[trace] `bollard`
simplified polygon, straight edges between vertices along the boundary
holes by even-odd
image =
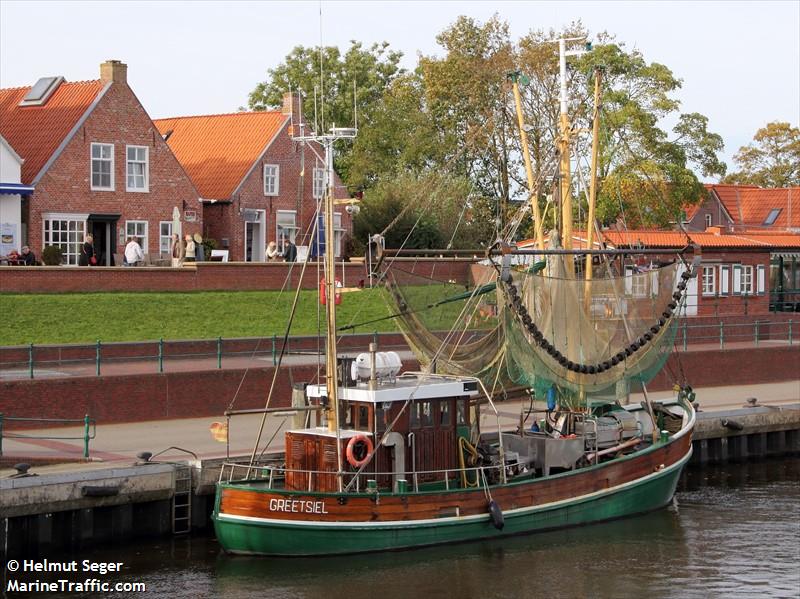
[[[719,327],[719,337],[720,349],[724,349],[724,322],[721,321]]]
[[[89,455],[89,427],[90,419],[87,413],[84,418],[84,458],[88,459]]]
[[[754,323],[754,325],[755,346],[759,346],[759,322],[757,319]]]
[[[100,376],[101,372],[101,366],[100,368],[101,358],[101,341],[97,339],[96,346],[96,376]]]
[[[158,363],[159,373],[163,373],[163,356],[164,342],[163,338],[160,338],[158,348]]]
[[[34,347],[33,343],[29,343],[29,375],[30,379],[34,379]]]
[[[222,337],[220,336],[217,340],[217,368],[220,369],[222,368]]]

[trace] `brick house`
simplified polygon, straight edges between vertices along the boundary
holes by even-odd
[[[706,184],[707,198],[700,204],[686,208],[685,228],[690,231],[703,231],[710,227],[723,227],[730,231],[761,231],[769,233],[786,232],[800,232],[800,187],[778,188],[762,188],[750,185],[736,185]]]
[[[19,252],[22,246],[21,237],[22,232],[21,209],[21,201],[22,195],[32,193],[32,187],[21,185],[21,171],[24,161],[2,135],[0,135],[0,256],[8,255],[12,251]]]
[[[274,240],[282,252],[286,239],[291,239],[303,253],[303,246],[309,247],[314,216],[326,185],[323,149],[316,143],[294,141],[291,133],[299,127],[291,122],[299,113],[299,99],[286,95],[283,108],[279,110],[159,119],[155,124],[191,178],[200,194],[203,207],[204,236],[215,240],[218,246],[229,251],[229,259],[233,261],[262,262],[266,260],[265,246]],[[343,209],[336,212],[334,238],[337,255],[342,255],[345,236],[351,231],[351,216]],[[335,197],[341,199],[350,197],[337,175],[335,182]]]
[[[41,78],[34,86],[0,90],[0,131],[24,161],[21,172],[22,183],[33,188],[22,200],[21,217],[22,240],[39,253],[44,246],[54,245],[62,248],[65,264],[75,266],[85,234],[94,234],[94,244],[103,265],[114,265],[114,254],[122,254],[128,236],[138,236],[146,254],[153,255],[168,251],[174,208],[189,211],[199,209],[199,194],[127,83],[127,65],[117,61],[108,61],[100,65],[100,80],[67,83],[62,77]],[[201,231],[200,220],[184,224],[184,232],[192,233]]]

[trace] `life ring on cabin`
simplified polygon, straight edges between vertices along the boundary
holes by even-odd
[[[346,458],[349,464],[355,468],[359,468],[367,462],[374,449],[372,440],[366,435],[359,434],[351,438],[348,443],[346,449]],[[356,452],[364,454],[360,459],[356,457]],[[360,445],[359,449],[356,448]]]

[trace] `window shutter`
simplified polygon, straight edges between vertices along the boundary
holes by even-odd
[[[733,295],[741,295],[742,277],[742,269],[741,265],[733,265]]]
[[[729,280],[730,278],[730,266],[720,266],[720,281],[719,294],[723,296],[729,294],[730,284]]]
[[[765,293],[765,265],[757,265],[757,294],[762,295]]]
[[[625,266],[625,277],[624,281],[625,289],[625,295],[632,295],[633,273],[633,268],[629,266]]]

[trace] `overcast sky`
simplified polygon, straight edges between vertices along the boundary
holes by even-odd
[[[800,1],[756,2],[492,2],[488,1],[366,2],[212,2],[57,2],[0,0],[0,87],[29,86],[42,76],[62,75],[69,81],[97,79],[101,61],[112,58],[127,62],[129,83],[152,118],[232,112],[246,104],[249,91],[297,45],[337,45],[344,50],[352,39],[368,44],[385,40],[405,54],[403,67],[413,68],[419,55],[440,54],[434,37],[463,13],[483,21],[495,13],[509,22],[515,39],[532,29],[558,27],[580,18],[592,32],[608,30],[629,46],[638,48],[647,60],[665,64],[684,82],[679,94],[683,111],[708,115],[711,130],[724,136],[726,161],[767,122],[783,119],[797,126],[800,119]]]

